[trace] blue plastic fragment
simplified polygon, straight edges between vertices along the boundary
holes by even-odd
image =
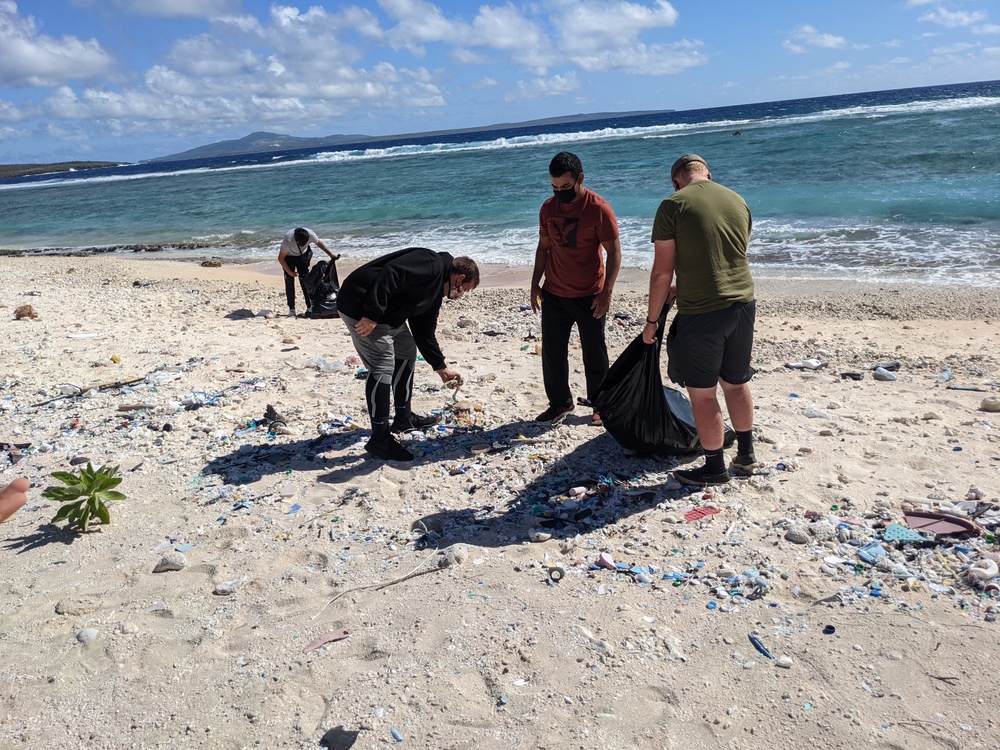
[[[717,602],[713,601],[709,601],[706,605],[706,608],[710,610],[715,610],[718,606]]]
[[[390,728],[390,732],[395,742],[399,743],[404,741],[403,735],[394,727]]]
[[[770,652],[759,639],[757,636],[751,633],[752,634],[748,634],[748,638],[758,652],[767,658],[773,660],[774,656]]]
[[[184,553],[190,550],[194,547],[194,543],[183,543],[185,544],[176,545],[175,548],[176,551]]]
[[[870,565],[874,565],[877,558],[881,558],[886,556],[886,550],[876,541],[867,543],[856,551],[857,556]]]
[[[297,512],[302,509],[301,505],[297,503],[294,503],[286,513],[287,514],[292,514]]]

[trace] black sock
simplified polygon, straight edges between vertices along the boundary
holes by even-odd
[[[706,473],[713,474],[719,474],[726,471],[724,460],[724,448],[720,448],[716,450],[704,450],[706,460],[705,467]]]
[[[753,455],[753,435],[752,430],[753,429],[745,431],[736,431],[737,444],[738,448],[737,453],[741,456]]]

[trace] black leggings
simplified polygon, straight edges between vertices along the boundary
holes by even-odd
[[[305,254],[296,256],[290,255],[285,255],[285,262],[292,270],[298,274],[298,279],[304,299],[306,309],[311,308],[311,301],[306,286],[305,277],[308,272],[312,255],[311,251]],[[295,279],[283,270],[286,298],[289,309],[295,308]]]

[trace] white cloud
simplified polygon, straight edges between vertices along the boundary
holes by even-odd
[[[17,122],[23,120],[24,114],[17,105],[12,102],[0,99],[0,122]]]
[[[379,0],[380,5],[397,24],[385,33],[386,40],[395,49],[407,49],[418,55],[424,54],[423,44],[452,40],[457,41],[468,35],[469,30],[466,24],[447,19],[438,7],[424,0]]]
[[[634,44],[620,49],[596,50],[590,55],[581,54],[575,55],[572,59],[581,69],[589,72],[608,71],[612,70],[635,74],[664,75],[677,73],[692,67],[707,63],[708,59],[700,50],[683,45],[678,49],[669,48],[662,45],[646,46],[642,44]]]
[[[49,135],[60,140],[68,141],[81,142],[88,140],[89,137],[83,129],[78,127],[74,128],[68,128],[64,126],[50,123],[45,129]]]
[[[556,75],[546,79],[538,78],[528,81],[518,81],[516,85],[516,92],[507,93],[506,100],[511,101],[522,99],[536,99],[567,94],[580,88],[580,84],[574,72],[567,75]]]
[[[0,141],[19,138],[25,135],[23,132],[11,127],[0,128]]]
[[[848,42],[844,37],[822,32],[812,25],[806,24],[800,26],[793,30],[783,44],[784,48],[790,52],[797,54],[805,53],[811,47],[830,49],[837,49],[845,47]]]
[[[524,16],[519,10],[512,6],[493,7],[484,5],[480,7],[477,15],[472,22],[471,34],[466,43],[501,50],[523,50],[551,46],[547,36],[538,24]]]
[[[108,72],[114,64],[112,56],[104,50],[95,39],[83,40],[73,36],[52,37],[38,33],[33,16],[19,16],[16,3],[11,0],[3,0],[0,4],[0,80],[5,86],[16,87],[39,86],[56,86],[71,80],[87,79]]]
[[[919,17],[918,21],[930,22],[948,28],[956,28],[972,26],[987,19],[987,13],[980,11],[975,12],[955,11],[951,11],[940,7],[935,10],[927,13]]]
[[[560,46],[567,50],[626,47],[642,32],[649,29],[671,27],[677,22],[678,13],[667,0],[658,0],[653,7],[622,0],[561,0],[549,19],[559,31]]]
[[[977,45],[965,42],[959,42],[954,44],[936,48],[932,51],[935,55],[950,55],[966,51],[977,47]]]
[[[454,61],[463,65],[486,64],[491,61],[488,55],[470,50],[466,48],[458,48],[451,53],[451,56]]]
[[[227,76],[251,71],[261,64],[260,58],[247,48],[232,48],[227,45],[220,45],[218,39],[206,34],[178,41],[170,51],[166,59],[177,71],[194,76]]]
[[[917,7],[932,4],[939,1],[937,0],[907,0],[906,7]]]
[[[988,24],[984,24],[973,28],[973,33],[980,34],[1000,34],[1000,25],[990,23]]]

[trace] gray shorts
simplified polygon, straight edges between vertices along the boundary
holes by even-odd
[[[358,320],[341,313],[340,318],[346,325],[355,348],[364,365],[375,378],[384,382],[391,382],[396,360],[416,360],[417,351],[412,334],[405,323],[395,327],[379,323],[368,337],[363,337],[354,330]]]

